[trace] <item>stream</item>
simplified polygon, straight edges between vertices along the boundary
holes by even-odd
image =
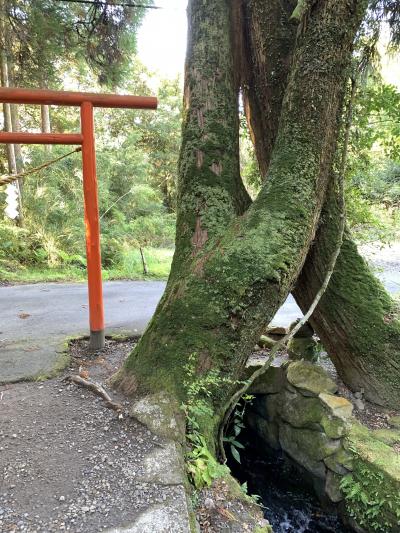
[[[242,483],[247,482],[248,493],[259,496],[264,507],[264,515],[273,527],[274,533],[352,533],[337,516],[324,509],[311,488],[300,473],[284,456],[282,452],[277,452],[271,449],[262,453],[248,442],[241,454],[241,466],[231,458],[228,464],[236,478]]]

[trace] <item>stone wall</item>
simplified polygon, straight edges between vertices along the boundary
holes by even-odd
[[[346,399],[337,395],[337,385],[322,368],[307,361],[296,361],[277,367],[271,367],[252,387],[250,392],[256,396],[246,414],[247,425],[271,448],[284,451],[312,480],[315,491],[321,500],[336,506],[356,531],[374,531],[391,532],[400,531],[400,457],[388,442],[400,441],[400,433],[398,429],[372,432],[357,422],[352,415],[353,405]]]

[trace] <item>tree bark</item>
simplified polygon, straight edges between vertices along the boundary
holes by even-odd
[[[343,248],[326,292],[310,321],[321,339],[341,378],[353,390],[363,390],[367,399],[376,403],[391,406],[400,406],[400,372],[399,349],[400,343],[397,305],[390,297],[359,255],[348,230],[346,231]],[[265,177],[278,130],[281,105],[280,95],[284,92],[290,64],[290,57],[295,41],[290,20],[292,6],[279,1],[269,3],[269,12],[263,0],[253,0],[244,4],[247,54],[244,56],[252,67],[250,77],[244,67],[240,70],[245,73],[243,80],[247,97],[247,114],[261,171]],[[334,250],[339,224],[339,214],[337,192],[333,184],[329,190],[317,236],[293,293],[302,311],[307,311],[324,279],[325,271]],[[261,54],[259,41],[276,43],[276,47],[268,47]],[[264,121],[260,110],[263,110],[269,121]],[[274,68],[276,62],[281,69]]]
[[[42,133],[51,133],[50,107],[51,106],[45,105],[41,105],[41,129]],[[47,153],[51,152],[52,146],[50,145],[45,145],[45,150]]]
[[[240,67],[242,92],[246,117],[261,173],[264,179],[267,173],[278,130],[283,98],[285,93],[295,42],[297,26],[289,22],[290,17],[296,5],[296,0],[272,0],[267,3],[263,0],[251,0],[244,2],[240,0],[236,4],[234,11],[238,20],[239,33],[243,34],[241,61]]]
[[[363,391],[367,399],[375,403],[395,408],[400,408],[400,332],[399,307],[372,272],[366,262],[359,254],[356,246],[347,230],[334,274],[324,295],[310,320],[334,364],[342,380],[354,391]],[[322,215],[322,223],[297,283],[294,292],[295,299],[303,311],[307,309],[321,283],[338,229],[338,208],[335,186],[331,185]]]
[[[234,216],[242,214],[251,202],[241,180],[239,160],[238,81],[235,76],[234,61],[229,3],[225,0],[206,2],[196,0],[188,3],[188,45],[185,72],[182,141],[178,166],[177,201],[177,226],[176,249],[172,271],[179,270],[178,263],[188,258],[210,238],[222,233]]]
[[[202,375],[212,369],[221,379],[211,398],[215,419],[198,420],[202,432],[213,442],[222,409],[235,386],[235,382],[260,332],[271,319],[290,291],[301,269],[317,227],[335,151],[345,84],[354,36],[363,14],[363,2],[343,0],[320,0],[309,14],[299,33],[281,116],[279,130],[265,184],[256,200],[242,216],[232,217],[243,209],[237,201],[239,180],[236,124],[237,120],[236,81],[232,71],[234,60],[230,40],[222,39],[231,23],[228,2],[191,0],[189,11],[189,40],[185,84],[186,114],[180,163],[178,201],[177,248],[167,289],[148,328],[116,379],[126,390],[154,391],[167,390],[181,401],[185,400],[187,377],[184,366],[192,353],[196,360],[195,375]]]
[[[6,146],[7,156],[9,174],[16,174],[22,170],[22,155],[20,145],[8,144]],[[15,106],[3,102],[4,126],[5,131],[18,131],[15,129],[18,125],[16,114]],[[1,60],[1,64],[0,68],[1,72],[1,83],[2,87],[9,87],[9,70],[8,59],[6,50],[0,50]],[[19,211],[17,218],[18,223],[21,224],[23,215],[22,212],[22,205],[21,180],[17,180],[16,182],[7,186],[6,191],[15,190],[18,201]],[[2,30],[4,27],[4,12],[0,12]],[[6,35],[3,33],[4,39]]]

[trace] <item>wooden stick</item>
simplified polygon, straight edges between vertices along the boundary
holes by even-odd
[[[114,402],[105,390],[101,384],[85,379],[78,375],[70,375],[65,378],[66,381],[70,381],[76,384],[87,388],[103,399],[105,403],[105,406],[118,412],[122,412],[123,408],[121,404]]]

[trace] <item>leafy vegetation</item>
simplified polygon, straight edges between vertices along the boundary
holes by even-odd
[[[102,243],[102,259],[105,278],[166,278],[169,271],[175,237],[175,192],[176,164],[180,139],[181,101],[180,80],[163,80],[148,72],[135,56],[135,31],[143,15],[142,10],[129,10],[101,4],[92,7],[76,4],[61,7],[45,0],[35,3],[25,3],[21,12],[10,1],[8,12],[0,15],[13,22],[12,31],[17,32],[11,49],[6,50],[13,83],[61,89],[104,91],[146,95],[153,94],[152,86],[158,86],[159,108],[157,112],[98,109],[95,114],[97,166]],[[0,190],[0,278],[12,281],[33,281],[59,279],[84,279],[86,265],[83,214],[81,155],[75,154],[24,179],[21,189],[22,211],[18,220],[10,220],[5,213],[6,201],[5,187]],[[65,147],[44,147],[22,146],[19,170],[35,167],[70,150]],[[48,118],[53,132],[70,132],[79,130],[79,110],[72,108],[51,108]],[[18,106],[18,121],[21,131],[34,131],[43,127],[43,110],[38,106]],[[1,174],[8,174],[7,157],[1,160]],[[46,36],[46,46],[41,48],[43,31]]]
[[[188,449],[186,457],[186,462],[189,478],[196,489],[200,489],[206,486],[210,486],[213,480],[223,476],[229,473],[228,467],[217,462],[215,455],[209,450],[205,435],[201,435],[199,420],[210,419],[214,417],[214,411],[209,400],[222,383],[229,379],[221,376],[219,372],[211,370],[202,375],[197,375],[196,371],[198,360],[197,354],[190,354],[184,368],[186,378],[184,384],[186,391],[187,400],[181,407],[185,414],[187,427],[187,432],[186,436],[188,443]]]

